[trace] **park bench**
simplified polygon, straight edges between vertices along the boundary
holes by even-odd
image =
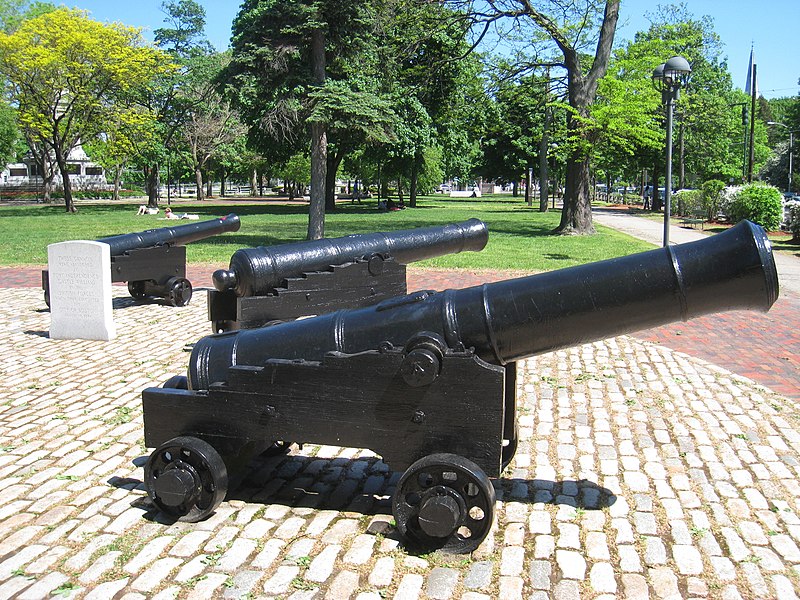
[[[681,224],[690,226],[695,229],[699,223],[701,230],[704,229],[704,225],[706,221],[706,213],[702,210],[696,210],[685,216],[681,220]]]

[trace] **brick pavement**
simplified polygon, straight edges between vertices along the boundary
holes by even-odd
[[[141,464],[148,451],[143,447],[140,391],[186,369],[185,345],[209,333],[202,288],[187,308],[135,304],[115,285],[115,316],[120,337],[111,342],[51,340],[40,289],[0,288],[0,376],[0,598],[47,598],[54,592],[72,598],[358,598],[422,598],[474,600],[492,598],[792,598],[800,591],[800,429],[793,399],[769,391],[755,375],[748,379],[692,354],[626,336],[531,358],[518,364],[520,446],[515,459],[495,485],[499,496],[493,532],[472,556],[410,555],[391,528],[390,497],[398,477],[368,450],[307,445],[288,456],[257,461],[243,483],[209,520],[196,524],[168,523],[154,513],[143,489]],[[732,314],[729,326],[714,317],[713,328],[723,334],[731,326],[741,355],[749,350],[740,333],[759,317]],[[409,288],[437,288],[448,274],[413,271]],[[664,330],[668,342],[683,342],[710,326],[692,324]],[[498,275],[457,273],[462,284]],[[777,317],[791,319],[793,298]],[[12,283],[3,269],[2,286]]]

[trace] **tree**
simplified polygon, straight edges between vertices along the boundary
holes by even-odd
[[[734,180],[741,176],[741,159],[743,148],[737,145],[741,140],[741,114],[736,105],[746,99],[735,91],[722,54],[722,42],[714,30],[713,19],[708,16],[696,18],[682,5],[658,6],[654,15],[650,15],[651,27],[637,36],[636,41],[650,49],[651,58],[658,64],[675,55],[680,55],[687,59],[692,67],[691,83],[682,93],[676,108],[677,126],[676,162],[680,187],[686,186],[691,178],[696,186],[708,179]]]
[[[334,113],[355,115],[366,120],[375,112],[371,89],[363,90],[348,82],[358,80],[357,57],[363,52],[375,16],[373,3],[360,0],[245,0],[233,24],[232,60],[222,79],[228,93],[250,128],[249,138],[254,148],[262,154],[279,156],[282,160],[309,147],[311,157],[311,201],[309,211],[308,239],[316,239],[324,236],[324,223],[330,122]],[[340,94],[343,88],[349,92],[345,97]]]
[[[4,166],[15,159],[19,150],[20,134],[16,122],[16,114],[14,110],[4,102],[0,102],[0,165]]]
[[[6,33],[11,33],[17,29],[22,22],[26,19],[34,18],[48,12],[55,10],[55,6],[48,2],[41,2],[37,1],[31,2],[27,0],[0,0],[0,29]]]
[[[176,138],[186,124],[193,109],[203,100],[181,91],[184,84],[196,80],[193,72],[196,67],[206,67],[205,57],[214,50],[204,36],[205,10],[194,0],[176,0],[162,3],[167,27],[155,29],[155,44],[171,58],[173,68],[165,71],[150,85],[139,89],[139,103],[151,113],[155,122],[154,135],[147,144],[141,146],[137,155],[137,160],[144,173],[149,206],[158,207],[161,165],[181,150]]]
[[[415,206],[419,175],[426,169],[425,159],[434,156],[431,150],[435,145],[439,147],[452,175],[459,175],[466,180],[472,173],[477,147],[477,116],[486,105],[479,60],[471,51],[466,41],[469,26],[460,16],[442,3],[431,2],[397,1],[390,4],[395,11],[385,18],[385,24],[381,26],[380,71],[377,75],[383,82],[383,91],[392,103],[397,119],[395,126],[395,139],[387,150],[398,181],[407,177],[410,206]]]
[[[197,190],[197,198],[200,202],[205,199],[203,188],[203,174],[208,164],[223,147],[232,143],[244,133],[244,129],[231,105],[219,92],[215,83],[216,77],[227,61],[226,54],[212,54],[191,58],[191,76],[184,79],[185,83],[180,89],[178,97],[185,97],[191,101],[191,106],[187,111],[187,118],[181,129],[181,136],[188,145],[192,160]]]
[[[483,176],[500,182],[513,184],[514,194],[518,194],[518,183],[533,166],[543,134],[546,110],[548,110],[548,80],[540,74],[527,74],[521,77],[515,77],[514,68],[503,60],[498,64],[492,85],[493,90],[492,117],[487,119],[487,125],[482,140],[483,160],[478,172]]]
[[[280,175],[287,184],[289,199],[293,200],[296,196],[305,194],[306,189],[311,182],[310,178],[311,168],[310,158],[307,154],[299,153],[290,158],[282,168]]]
[[[102,130],[86,139],[83,146],[89,156],[104,167],[107,173],[111,173],[113,181],[113,200],[119,200],[122,175],[129,162],[138,154],[138,150],[152,144],[156,134],[156,124],[152,114],[142,107],[128,101],[121,100],[112,107],[104,121]]]
[[[103,24],[89,19],[83,11],[60,8],[32,19],[25,20],[13,34],[0,33],[0,70],[10,81],[10,97],[18,107],[20,125],[29,137],[42,143],[47,152],[52,152],[61,174],[67,212],[75,212],[67,163],[68,154],[87,133],[99,131],[119,95],[129,93],[134,87],[143,85],[169,64],[163,53],[145,46],[138,30],[118,24]]]
[[[528,30],[531,25],[544,32],[554,46],[554,52],[546,59],[538,55],[544,52],[541,43],[534,47],[535,57],[517,57],[517,67],[520,71],[538,66],[561,67],[566,73],[567,96],[569,111],[568,116],[566,182],[561,221],[556,231],[563,234],[594,234],[589,193],[590,175],[590,158],[595,130],[586,126],[590,115],[590,108],[595,100],[600,79],[605,75],[611,54],[619,12],[620,0],[609,0],[599,3],[588,0],[568,3],[554,0],[542,4],[551,9],[550,14],[535,7],[530,0],[486,0],[485,2],[453,3],[462,7],[466,5],[476,23],[485,25],[484,32],[492,23],[512,19],[516,31]],[[595,44],[593,57],[586,53],[590,44]],[[587,38],[588,33],[594,33],[596,28],[598,33],[593,41]],[[513,41],[508,34],[507,41]]]

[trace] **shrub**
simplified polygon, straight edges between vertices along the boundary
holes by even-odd
[[[788,229],[792,232],[794,240],[800,240],[800,201],[796,200],[790,200],[792,201],[787,201],[784,207],[787,215],[787,223]]]
[[[688,216],[693,214],[703,208],[703,193],[699,190],[680,190],[674,194],[675,202],[675,214],[683,216]]]
[[[706,215],[709,220],[714,218],[719,213],[720,207],[720,198],[722,190],[725,188],[725,183],[720,180],[713,179],[705,182],[701,185],[703,200],[703,208],[706,212]]]
[[[761,184],[751,184],[743,187],[730,205],[729,216],[734,223],[746,219],[758,224],[768,230],[777,230],[782,220],[782,199],[781,194],[777,188]]]
[[[723,188],[719,195],[719,207],[718,205],[719,212],[730,218],[730,208],[737,196],[743,188],[743,186],[731,186]]]

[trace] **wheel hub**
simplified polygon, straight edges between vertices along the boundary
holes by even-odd
[[[439,538],[445,538],[451,536],[456,530],[462,519],[462,513],[458,502],[444,489],[438,489],[434,495],[424,500],[419,512],[418,520],[421,529],[429,536]]]
[[[172,507],[177,507],[190,502],[195,495],[197,485],[194,475],[188,469],[180,467],[176,467],[165,472],[155,480],[155,492],[160,501],[167,506]]]

